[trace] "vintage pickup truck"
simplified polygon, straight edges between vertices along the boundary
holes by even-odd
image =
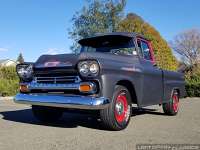
[[[83,39],[79,41],[81,48],[80,53],[76,54],[43,55],[34,63],[26,63],[17,65],[17,72],[20,78],[20,93],[17,94],[14,100],[17,103],[27,104],[32,105],[32,110],[35,117],[41,121],[46,122],[56,121],[62,116],[63,111],[74,110],[94,110],[99,113],[100,119],[105,126],[112,130],[121,130],[127,127],[132,113],[132,104],[137,104],[138,108],[158,104],[163,106],[164,113],[168,115],[176,115],[179,108],[179,99],[184,97],[185,93],[184,77],[181,73],[163,70],[157,66],[155,61],[152,47],[150,41],[146,40],[143,36],[135,33],[109,33],[105,34],[97,34],[96,36]]]

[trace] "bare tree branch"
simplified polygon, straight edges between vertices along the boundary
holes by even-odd
[[[171,43],[171,45],[175,52],[177,52],[181,57],[183,61],[186,65],[188,65],[192,66],[198,64],[200,60],[200,31],[197,29],[192,29],[181,33],[177,35]]]

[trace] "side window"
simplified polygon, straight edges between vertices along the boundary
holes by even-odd
[[[129,42],[121,44],[121,45],[114,46],[110,48],[110,52],[116,54],[131,55],[137,55],[137,53],[135,45],[133,41],[131,39]]]
[[[111,49],[110,52],[113,53],[117,53],[127,55],[137,55],[137,52],[135,48],[120,48],[118,49]]]
[[[147,42],[141,40],[141,42],[139,39],[138,44],[138,46],[140,50],[143,55],[144,59],[148,60],[152,60],[151,54],[149,46]]]

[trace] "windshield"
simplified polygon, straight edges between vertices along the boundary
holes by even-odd
[[[95,52],[112,53],[117,54],[132,55],[136,55],[136,51],[134,43],[132,38],[126,37],[107,37],[101,38],[103,37],[98,37],[96,38],[92,38],[88,40],[83,41],[79,44],[81,44],[81,52]]]

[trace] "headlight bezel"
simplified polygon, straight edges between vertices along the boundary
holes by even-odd
[[[82,78],[83,77],[89,77],[87,78],[93,77],[97,77],[99,74],[100,70],[100,66],[98,61],[94,60],[82,60],[80,61],[79,61],[77,65],[78,71]],[[81,66],[85,65],[85,68],[88,70],[84,73],[83,67]],[[92,66],[94,67],[95,65],[96,69],[96,71],[94,70],[95,68],[91,68]],[[93,69],[93,71],[91,71],[92,69]]]
[[[16,66],[16,70],[18,77],[19,75],[20,80],[25,81],[23,82],[28,82],[32,80],[33,78],[33,64],[27,63],[23,63],[25,64],[19,64]]]

